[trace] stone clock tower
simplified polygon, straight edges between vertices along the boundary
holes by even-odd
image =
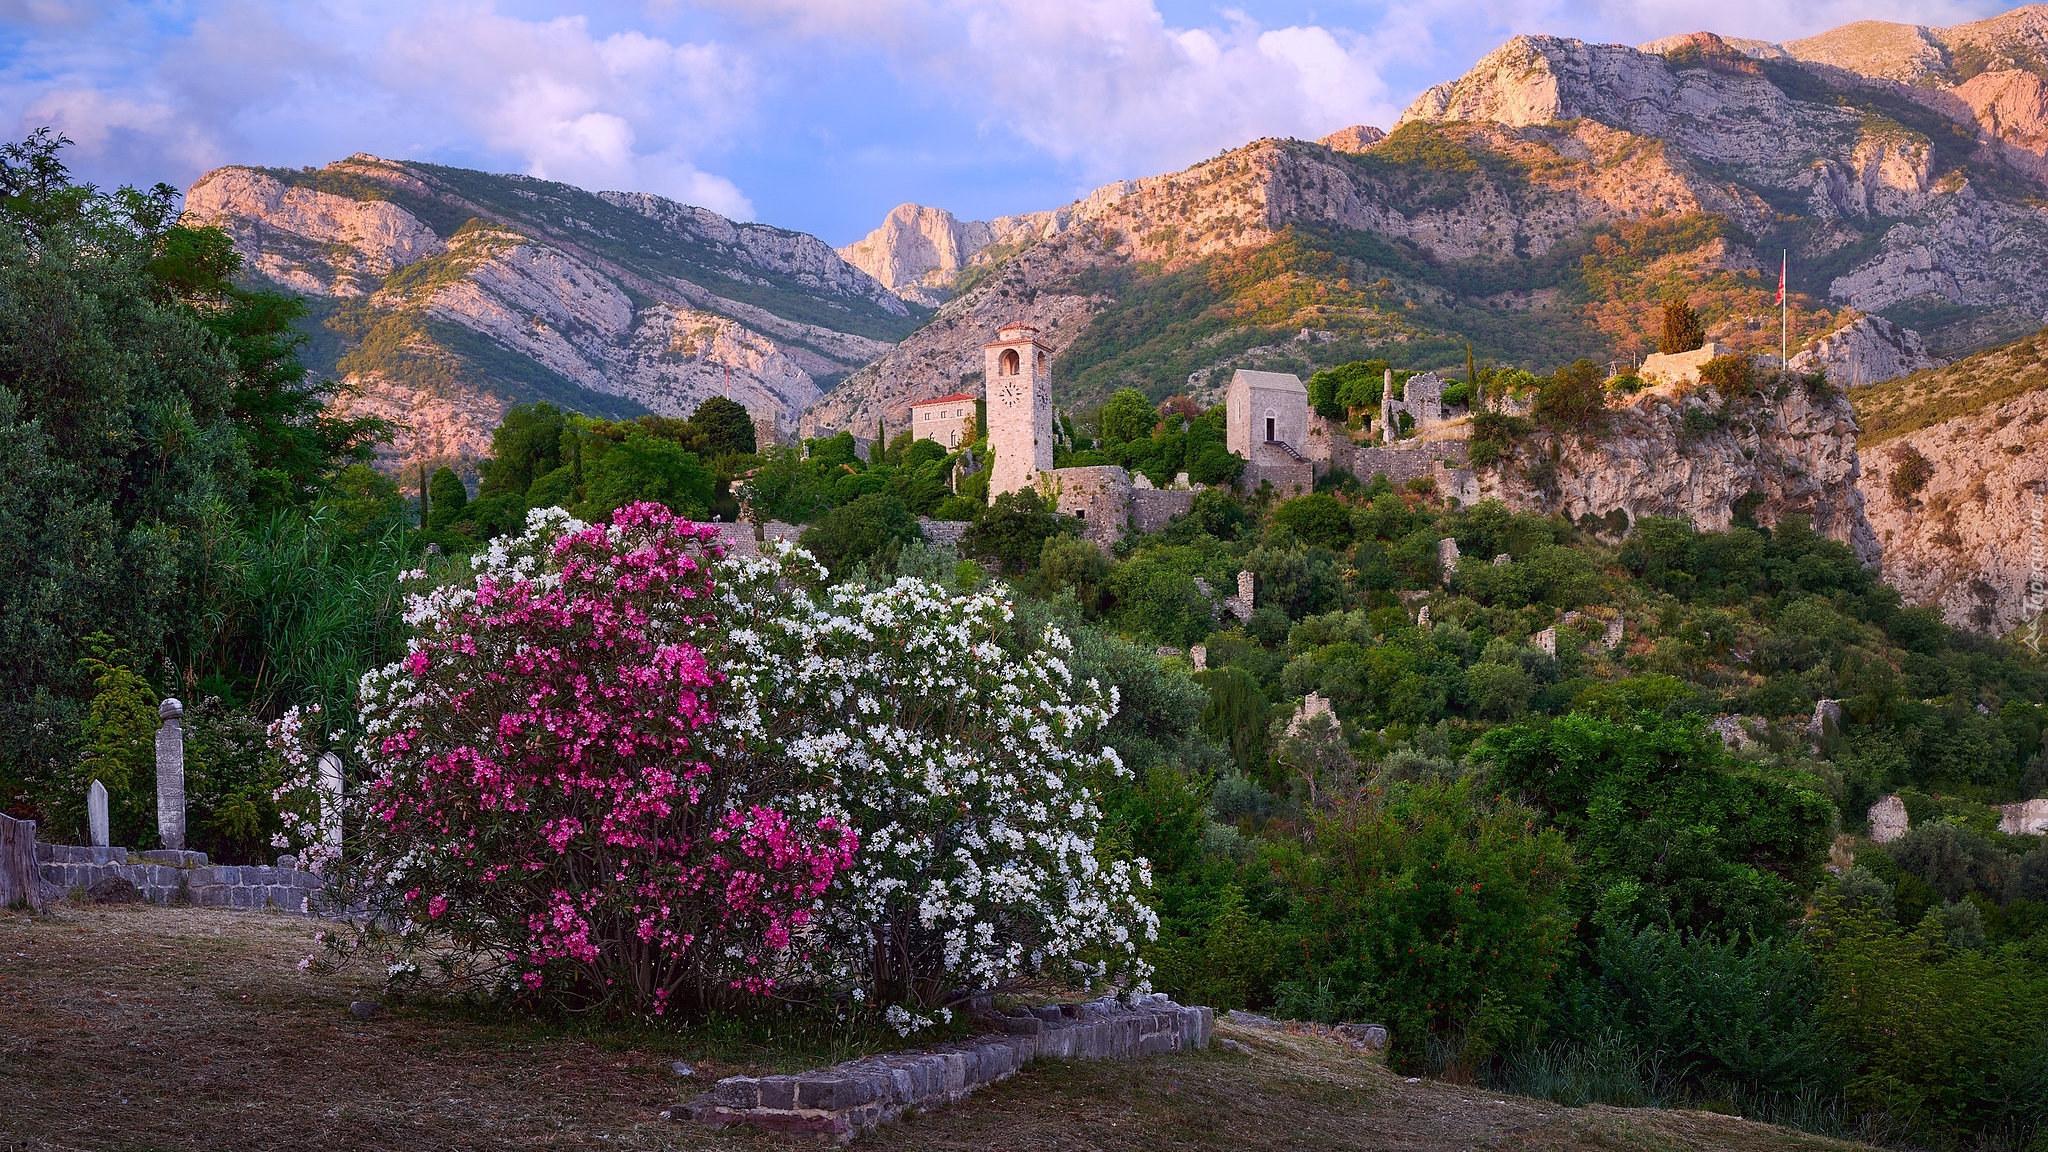
[[[990,497],[1035,486],[1039,473],[1053,470],[1054,442],[1050,396],[1050,350],[1039,341],[1037,328],[1015,321],[999,328],[996,341],[985,345],[985,393],[989,426],[989,445],[994,458],[990,487]]]

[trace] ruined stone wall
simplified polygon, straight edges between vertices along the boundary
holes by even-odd
[[[294,914],[310,914],[310,898],[325,888],[325,880],[317,873],[301,870],[295,857],[279,856],[276,866],[211,865],[203,852],[161,850],[136,853],[121,847],[102,848],[38,843],[35,848],[46,901],[60,898],[73,889],[87,889],[111,877],[127,880],[151,903],[187,902],[202,907],[257,909],[272,907]]]
[[[1139,532],[1152,533],[1163,530],[1174,517],[1186,514],[1191,508],[1196,493],[1190,489],[1143,489],[1132,491],[1131,498],[1130,525]]]
[[[1082,1004],[1048,1005],[992,1020],[1002,1031],[922,1050],[873,1056],[794,1076],[730,1077],[719,1081],[712,1092],[683,1106],[680,1118],[718,1126],[748,1125],[826,1137],[841,1143],[912,1110],[925,1110],[960,1100],[981,1086],[1009,1078],[1034,1059],[1122,1059],[1209,1047],[1214,1012],[1208,1007],[1183,1007],[1159,995],[1145,995],[1124,1004],[1108,999]]]
[[[1123,536],[1132,521],[1134,491],[1130,474],[1120,465],[1060,468],[1051,474],[1057,512],[1077,517],[1081,521],[1082,537],[1107,549]],[[1147,496],[1164,495],[1152,490]]]

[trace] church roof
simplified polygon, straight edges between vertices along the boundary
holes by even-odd
[[[1236,369],[1233,374],[1232,383],[1243,382],[1254,388],[1294,391],[1306,394],[1306,387],[1295,374],[1240,369]]]

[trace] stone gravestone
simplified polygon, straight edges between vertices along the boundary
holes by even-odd
[[[110,846],[109,800],[107,790],[99,780],[93,779],[88,794],[88,821],[92,846],[102,848]]]
[[[183,850],[185,846],[185,789],[183,744],[181,723],[182,703],[175,698],[167,698],[160,704],[159,713],[162,722],[156,737],[158,816],[160,839],[166,849]]]
[[[342,805],[344,786],[341,761],[335,753],[329,751],[322,754],[317,763],[317,787],[320,795],[322,842],[338,855],[342,842]]]

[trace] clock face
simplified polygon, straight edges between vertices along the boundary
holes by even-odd
[[[1006,406],[1017,406],[1022,400],[1022,391],[1014,384],[1004,384],[999,388],[998,393],[999,398]]]

